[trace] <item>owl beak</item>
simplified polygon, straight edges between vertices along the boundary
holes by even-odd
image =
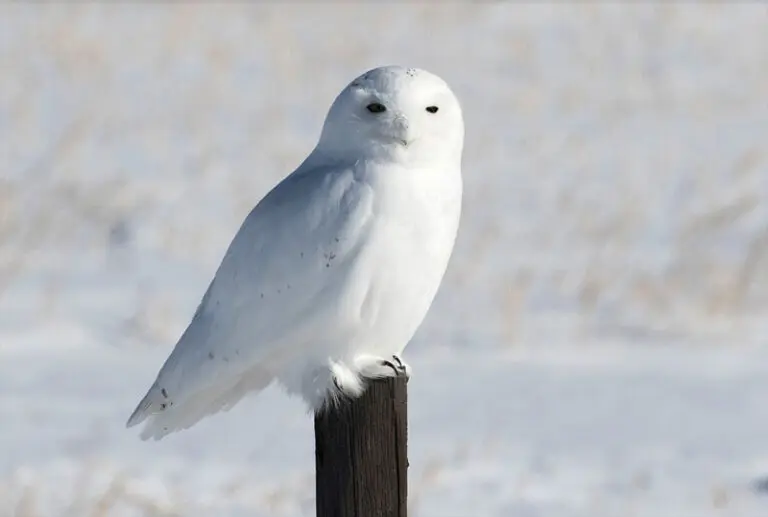
[[[407,148],[413,141],[414,139],[408,120],[405,116],[399,114],[394,117],[393,124],[395,131],[395,141]]]

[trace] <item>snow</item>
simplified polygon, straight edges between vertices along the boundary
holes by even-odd
[[[510,3],[375,6],[323,3],[319,5],[191,4],[187,5],[7,4],[0,7],[0,474],[0,517],[164,515],[302,516],[314,513],[312,422],[299,403],[272,389],[159,444],[143,442],[122,426],[194,310],[227,245],[250,207],[312,147],[331,99],[350,78],[373,65],[396,63],[424,67],[446,78],[464,104],[467,122],[465,211],[454,260],[431,314],[405,354],[415,373],[409,385],[410,514],[419,517],[483,516],[636,517],[762,516],[768,514],[768,345],[768,35],[763,4],[525,5]]]

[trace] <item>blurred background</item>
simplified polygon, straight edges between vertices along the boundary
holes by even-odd
[[[440,294],[405,356],[415,371],[410,388],[410,514],[416,517],[519,516],[768,516],[768,218],[768,3],[399,3],[272,3],[7,4],[0,5],[0,517],[157,515],[314,516],[312,423],[300,403],[274,389],[162,442],[141,442],[125,421],[188,322],[231,238],[252,206],[312,150],[332,99],[355,75],[385,63],[425,68],[445,78],[466,110],[465,206],[457,246]]]

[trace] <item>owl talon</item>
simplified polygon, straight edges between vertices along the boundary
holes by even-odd
[[[403,362],[397,355],[392,355],[392,361],[388,360],[383,360],[381,364],[391,367],[394,371],[396,377],[405,376],[407,381],[410,377],[410,367]]]

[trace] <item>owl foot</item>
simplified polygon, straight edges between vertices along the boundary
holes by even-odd
[[[407,381],[410,377],[411,373],[411,368],[401,360],[399,356],[395,355],[392,355],[392,360],[382,360],[382,364],[391,367],[395,372],[395,376],[399,376],[404,375]]]

